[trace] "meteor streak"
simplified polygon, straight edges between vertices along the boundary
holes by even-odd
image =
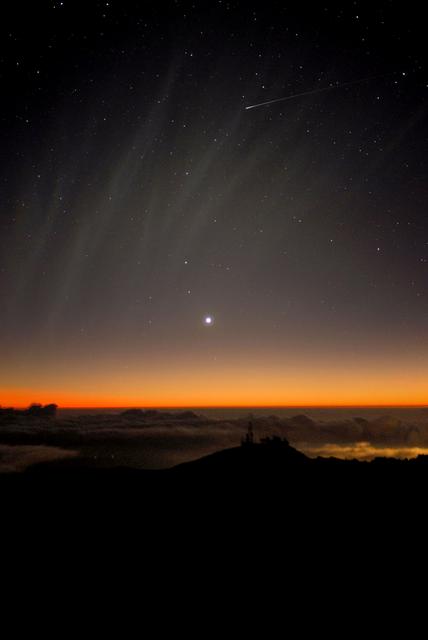
[[[390,74],[383,74],[381,75],[373,76],[344,83],[331,85],[326,87],[319,88],[288,96],[271,100],[253,105],[247,106],[246,105],[245,110],[248,110],[268,105],[279,102],[286,101],[296,98],[319,93],[357,84],[369,81],[376,78],[383,77],[386,75],[392,75]]]

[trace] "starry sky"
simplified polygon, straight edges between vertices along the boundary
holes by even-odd
[[[428,81],[425,26],[421,8],[390,2],[323,2],[314,7],[293,2],[73,2],[35,2],[4,9],[1,23],[0,70],[2,97],[0,117],[0,404],[20,406],[35,402],[56,402],[62,406],[162,406],[424,404],[428,382],[428,181]],[[306,92],[310,94],[249,110],[244,107]]]

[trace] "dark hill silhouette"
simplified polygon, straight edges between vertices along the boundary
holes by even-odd
[[[315,545],[324,531],[329,531],[329,539],[342,535],[344,524],[353,532],[357,524],[370,527],[376,522],[388,521],[392,527],[409,514],[416,513],[425,502],[426,479],[428,475],[428,455],[407,461],[378,459],[372,462],[349,461],[332,458],[310,458],[294,448],[283,438],[263,438],[259,443],[244,441],[241,446],[228,448],[195,460],[163,470],[148,470],[122,466],[95,466],[92,458],[82,453],[80,457],[35,464],[22,473],[0,474],[0,483],[3,495],[11,507],[25,505],[24,512],[42,504],[48,521],[62,506],[80,519],[104,511],[120,528],[128,519],[141,521],[146,531],[161,522],[168,533],[192,525],[192,532],[198,531],[203,518],[213,526],[223,527],[232,544],[236,544],[230,524],[251,521],[253,527],[273,520],[279,526],[286,525],[277,541],[282,546],[284,530],[287,536],[299,532],[312,536]]]
[[[193,461],[178,465],[173,468],[173,472],[182,474],[231,476],[248,475],[262,476],[286,473],[293,469],[308,465],[312,461],[308,457],[291,446],[285,438],[274,437],[262,439],[260,443],[244,441],[240,446],[216,452]]]

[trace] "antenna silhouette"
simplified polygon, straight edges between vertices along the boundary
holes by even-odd
[[[249,413],[249,419],[247,431],[246,435],[242,438],[241,443],[242,446],[252,446],[254,443],[254,436],[253,419],[253,415]]]

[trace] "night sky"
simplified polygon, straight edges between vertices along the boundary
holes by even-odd
[[[1,94],[0,127],[0,404],[18,406],[37,401],[69,406],[147,406],[405,404],[426,403],[428,347],[428,78],[425,25],[422,8],[395,2],[298,3],[73,1],[21,3],[14,9],[2,7],[0,63]],[[336,88],[249,110],[244,107],[332,86]]]

